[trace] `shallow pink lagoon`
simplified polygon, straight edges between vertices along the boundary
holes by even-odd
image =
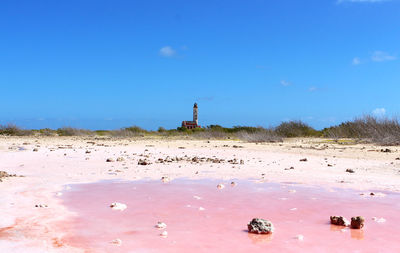
[[[65,205],[78,215],[71,225],[72,230],[67,237],[63,239],[65,243],[85,249],[89,252],[400,252],[399,226],[400,222],[400,194],[388,193],[385,197],[362,195],[358,192],[347,190],[328,190],[316,187],[308,187],[290,184],[257,183],[250,181],[237,181],[237,186],[231,187],[230,182],[225,182],[225,189],[219,190],[216,186],[221,181],[205,180],[186,180],[182,179],[166,183],[150,181],[132,182],[112,181],[80,185],[73,185],[71,190],[66,191],[62,197]],[[360,215],[366,217],[366,225],[362,230],[356,230],[329,225],[330,215],[343,215],[348,219]],[[247,233],[247,223],[254,217],[264,218],[273,222],[276,231],[271,235],[257,235]],[[166,222],[168,234],[166,238],[159,236],[162,231],[154,227],[158,221]],[[126,203],[127,207],[124,211],[112,210],[109,206],[114,202]],[[110,243],[116,239],[123,241],[120,246]],[[373,217],[387,219],[378,223]],[[305,239],[299,240],[297,235],[302,235]]]

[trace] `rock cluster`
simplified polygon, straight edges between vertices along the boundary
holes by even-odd
[[[2,182],[2,178],[11,177],[17,177],[17,175],[15,174],[8,174],[8,173],[4,171],[0,171],[0,182]]]
[[[256,218],[255,218],[247,225],[248,227],[248,231],[249,233],[264,234],[269,234],[274,232],[274,228],[273,224],[269,221],[264,219]]]
[[[330,216],[330,220],[331,224],[335,225],[344,226],[348,226],[350,224],[348,220],[342,216]]]
[[[150,165],[151,164],[148,160],[144,159],[139,159],[138,164],[139,165]]]
[[[351,220],[351,228],[355,229],[359,229],[363,228],[365,219],[361,216],[356,216],[358,217],[352,217]]]
[[[331,224],[335,225],[344,226],[349,226],[353,229],[359,229],[363,228],[365,219],[361,216],[352,217],[351,219],[351,223],[348,222],[348,220],[341,216],[330,216],[330,220]]]

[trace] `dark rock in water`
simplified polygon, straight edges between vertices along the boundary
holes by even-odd
[[[299,160],[302,162],[307,162],[309,160],[306,158],[304,158]]]
[[[346,172],[350,173],[354,173],[356,172],[352,169],[346,169]]]
[[[356,229],[360,229],[364,226],[364,222],[365,220],[362,216],[358,216],[356,217],[352,217],[351,220],[351,228]]]
[[[262,219],[256,218],[254,218],[248,225],[248,231],[249,233],[264,234],[268,234],[273,233],[274,229],[274,227],[272,223],[270,221]]]
[[[349,224],[348,220],[345,218],[341,216],[330,216],[330,220],[331,224],[335,225],[344,226],[348,226]]]

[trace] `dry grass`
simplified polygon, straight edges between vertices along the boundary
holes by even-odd
[[[242,140],[244,141],[257,143],[266,142],[280,142],[283,140],[282,137],[278,136],[275,131],[265,129],[261,131],[251,132],[253,133],[251,133],[243,131],[237,133],[237,137]]]
[[[0,125],[0,135],[17,136],[24,136],[33,135],[33,131],[31,130],[25,130],[20,128],[13,124],[8,124],[6,125]]]
[[[361,118],[358,118],[352,121],[345,122],[337,126],[332,127],[324,129],[323,132],[325,137],[336,138],[355,138],[360,140],[365,141],[376,143],[382,145],[400,145],[400,124],[397,119],[381,118],[379,119],[375,117],[367,115]]]

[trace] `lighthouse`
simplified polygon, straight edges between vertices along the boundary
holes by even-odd
[[[191,121],[182,121],[182,127],[189,129],[200,128],[202,127],[198,124],[198,107],[197,103],[194,103],[193,110],[193,120]]]
[[[197,103],[194,103],[193,110],[193,122],[197,123],[195,124],[198,125],[198,107]]]

